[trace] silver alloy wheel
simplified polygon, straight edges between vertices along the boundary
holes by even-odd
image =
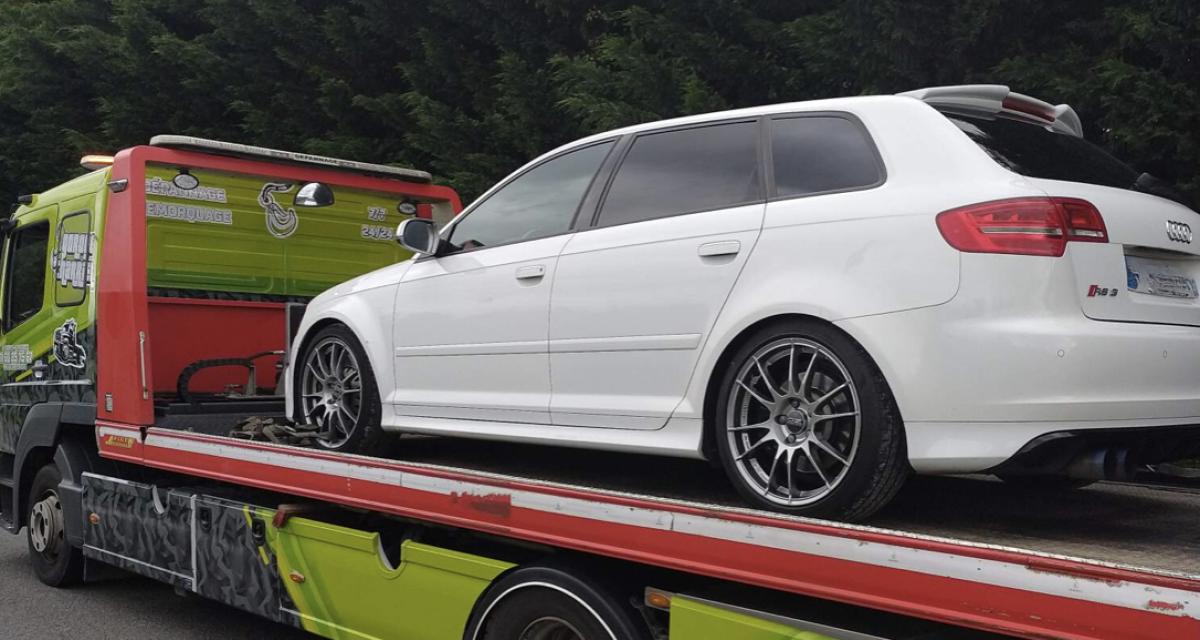
[[[44,494],[41,500],[33,505],[28,526],[30,539],[35,551],[47,558],[52,559],[56,558],[63,543],[65,531],[62,507],[56,493],[51,491]]]
[[[584,640],[584,636],[571,624],[557,617],[544,617],[530,623],[519,636],[519,640]]]
[[[737,470],[746,483],[770,502],[784,506],[802,506],[821,500],[839,485],[851,467],[856,453],[861,429],[861,409],[855,384],[842,362],[826,347],[804,338],[784,338],[772,342],[754,352],[737,373],[730,393],[726,418],[726,436]]]
[[[338,337],[331,336],[322,339],[307,352],[301,375],[301,410],[306,420],[320,427],[317,438],[319,444],[328,448],[336,448],[345,444],[353,435],[358,426],[362,411],[362,375],[357,359],[348,344]]]

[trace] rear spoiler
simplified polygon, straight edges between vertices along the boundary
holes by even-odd
[[[150,146],[196,151],[204,153],[299,164],[313,165],[344,170],[356,173],[399,179],[411,182],[428,183],[432,182],[432,177],[428,172],[412,169],[360,162],[309,154],[180,135],[156,135],[150,141]]]
[[[1083,137],[1081,121],[1073,108],[1066,104],[1052,105],[1041,100],[1012,91],[1005,85],[961,85],[925,88],[896,94],[921,100],[935,107],[993,114],[1004,113],[1050,126],[1052,129],[1078,137]]]

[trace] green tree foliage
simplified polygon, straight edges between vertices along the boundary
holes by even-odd
[[[1091,138],[1104,142],[1135,165],[1200,194],[1200,8],[1194,0],[1079,0],[1051,3],[1028,0],[754,0],[271,0],[8,0],[0,6],[0,199],[43,188],[75,174],[74,164],[81,153],[120,149],[162,132],[184,133],[425,168],[470,198],[536,154],[591,132],[672,116],[751,105],[971,82],[1005,83],[1019,91],[1077,107]]]

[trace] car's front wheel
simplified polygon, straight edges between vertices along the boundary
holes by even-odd
[[[300,368],[295,382],[296,421],[317,426],[315,438],[320,447],[336,451],[356,453],[369,453],[375,450],[384,436],[381,426],[381,403],[375,378],[364,349],[351,331],[343,325],[331,325],[322,329],[313,337],[299,360]]]
[[[894,495],[909,473],[900,416],[884,379],[862,348],[834,327],[812,321],[797,319],[770,325],[754,333],[735,353],[720,385],[714,434],[722,466],[741,495],[756,506],[799,515],[851,520],[862,519],[885,505]]]

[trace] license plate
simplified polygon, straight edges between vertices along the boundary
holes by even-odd
[[[1182,274],[1174,265],[1164,262],[1131,257],[1126,257],[1128,286],[1129,291],[1150,295],[1181,299],[1195,299],[1200,297],[1200,291],[1195,278]]]

